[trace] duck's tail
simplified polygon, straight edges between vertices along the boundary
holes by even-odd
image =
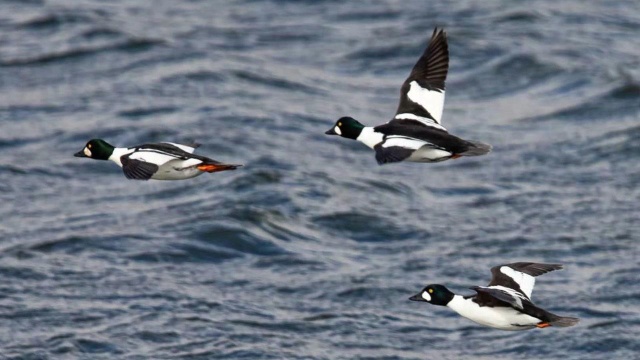
[[[566,317],[556,316],[551,318],[551,321],[549,321],[549,324],[553,326],[564,327],[568,327],[576,325],[579,321],[580,320],[579,318],[571,317]]]
[[[234,170],[244,165],[231,164],[227,164],[217,163],[216,164],[210,163],[206,163],[197,166],[198,170],[210,173],[230,170]]]
[[[488,153],[492,150],[492,146],[491,145],[476,141],[467,141],[468,147],[466,151],[459,154],[457,155],[464,156],[477,156],[484,155]]]

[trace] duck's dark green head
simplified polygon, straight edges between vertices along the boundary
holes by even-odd
[[[75,157],[84,157],[101,160],[108,160],[112,154],[115,147],[101,139],[92,139],[85,145],[84,149],[74,154]]]
[[[329,130],[324,133],[330,135],[338,135],[342,137],[353,139],[357,139],[360,134],[365,126],[356,120],[350,117],[343,117],[336,121],[335,125]]]
[[[446,306],[454,297],[454,293],[453,293],[444,286],[439,284],[432,284],[427,286],[419,293],[409,298],[409,300],[416,301],[421,301],[430,303],[436,305]]]

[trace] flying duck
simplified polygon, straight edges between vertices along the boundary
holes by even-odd
[[[111,160],[123,169],[126,178],[136,180],[147,180],[151,179],[162,180],[181,180],[195,177],[205,172],[209,173],[230,170],[234,170],[242,165],[225,164],[204,156],[192,154],[199,144],[187,145],[165,142],[140,145],[129,147],[115,147],[101,139],[91,139],[82,150],[74,154],[75,157],[85,157],[100,160]]]
[[[442,285],[436,284],[428,285],[419,293],[413,296],[408,300],[426,302],[436,305],[446,306],[452,309],[460,315],[479,324],[503,330],[525,330],[535,328],[543,328],[551,326],[566,327],[573,326],[579,322],[579,318],[558,316],[535,305],[531,300],[531,295],[535,282],[535,277],[556,270],[562,269],[562,265],[556,264],[546,264],[527,262],[510,263],[491,268],[492,279],[488,286],[475,286],[470,288],[476,291],[476,295],[466,296],[456,295]]]
[[[477,156],[486,154],[491,151],[492,146],[480,142],[461,139],[449,133],[441,123],[445,94],[445,82],[448,70],[449,60],[447,38],[444,30],[435,28],[428,46],[401,87],[400,102],[394,118],[385,124],[374,127],[365,126],[351,117],[342,117],[324,134],[337,136],[358,140],[374,150],[378,165],[402,161],[421,162],[438,162],[465,156]]]

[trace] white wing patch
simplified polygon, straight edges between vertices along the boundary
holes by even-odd
[[[498,285],[494,286],[490,286],[486,288],[499,290],[509,295],[514,299],[516,303],[516,307],[523,309],[522,300],[527,300],[526,298],[521,295],[523,294],[521,294],[515,290],[510,288]]]
[[[447,131],[444,127],[440,125],[433,120],[429,118],[418,116],[414,114],[408,113],[400,113],[402,114],[398,114],[393,118],[400,120],[415,120],[420,122],[427,126],[428,126]]]
[[[415,81],[410,81],[410,89],[407,95],[410,100],[424,108],[427,111],[434,117],[436,123],[440,125],[444,106],[445,92],[436,90],[430,90],[423,88]]]
[[[517,271],[507,266],[501,266],[500,270],[503,274],[511,278],[517,283],[524,294],[529,298],[531,298],[532,291],[535,284],[535,278],[532,276],[522,272]]]

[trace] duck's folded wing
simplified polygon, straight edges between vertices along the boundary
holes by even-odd
[[[158,171],[159,167],[158,165],[140,160],[132,159],[127,156],[122,156],[121,161],[123,171],[127,179],[142,180],[148,180]]]
[[[136,153],[132,154],[133,155],[139,153],[141,154],[146,153],[154,153],[163,155],[172,156],[176,158],[186,159],[191,157],[191,155],[195,149],[195,147],[172,143],[164,142],[162,143],[155,143],[139,145],[134,147],[136,149]]]
[[[445,82],[448,71],[449,57],[447,40],[445,30],[435,28],[428,46],[401,87],[401,92],[399,104],[396,114],[392,122],[417,122],[423,125],[445,130],[441,123],[445,97]]]
[[[520,310],[524,309],[523,302],[530,302],[528,299],[518,292],[513,289],[508,288],[501,286],[491,286],[487,287],[475,286],[470,289],[477,291],[479,296],[481,295],[490,296],[498,300],[508,304],[513,307]]]
[[[492,279],[488,286],[502,286],[514,289],[522,293],[530,299],[535,283],[535,277],[552,271],[562,269],[562,265],[558,264],[547,264],[527,262],[519,262],[496,266],[491,269],[492,275]]]
[[[161,143],[164,145],[164,144],[176,147],[183,151],[188,152],[186,153],[193,154],[196,148],[197,148],[201,146],[201,144],[194,142],[190,144],[187,145],[168,142]]]

